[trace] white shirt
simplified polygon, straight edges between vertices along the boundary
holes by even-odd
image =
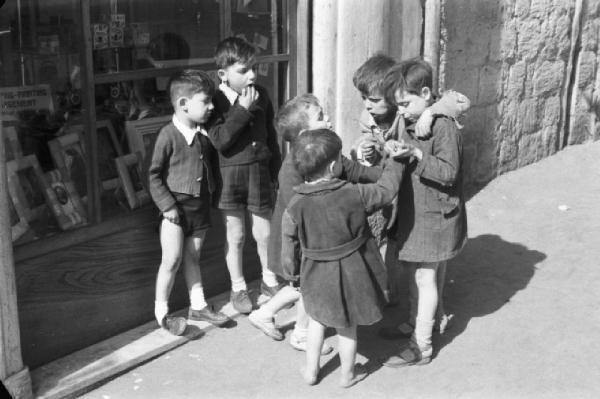
[[[221,90],[227,98],[231,104],[232,105],[234,104],[239,95],[236,91],[232,89],[227,85],[225,83],[221,83],[219,86],[219,90]]]
[[[199,132],[205,136],[208,136],[207,131],[202,126],[198,125],[194,128],[191,128],[182,123],[174,113],[172,120],[174,125],[183,135],[188,145],[191,145],[196,134]]]

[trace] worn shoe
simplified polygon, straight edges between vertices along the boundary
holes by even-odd
[[[306,337],[299,337],[292,332],[289,342],[292,347],[297,350],[306,352],[307,344]],[[321,350],[321,356],[329,354],[333,351],[333,347],[326,343],[324,343]]]
[[[222,326],[226,324],[230,321],[230,318],[223,313],[218,311],[215,311],[212,306],[208,305],[202,309],[197,310],[190,308],[188,314],[188,319],[195,321],[205,321],[210,323],[216,326]]]
[[[269,298],[272,298],[282,287],[281,283],[273,287],[270,287],[263,282],[265,281],[261,281],[260,288],[260,290],[261,294]]]
[[[383,327],[379,330],[379,334],[382,338],[386,339],[390,339],[410,338],[414,330],[414,325],[408,322],[404,322],[396,327]]]
[[[253,305],[249,296],[247,290],[243,290],[239,291],[231,291],[230,300],[235,310],[243,314],[249,314],[253,309]]]
[[[427,348],[420,348],[416,343],[411,340],[406,348],[401,351],[399,355],[390,356],[382,365],[393,368],[397,368],[414,365],[424,365],[430,363],[433,351],[431,345]]]
[[[284,337],[282,333],[276,328],[274,323],[273,318],[265,318],[261,317],[257,311],[253,311],[248,317],[250,324],[262,331],[266,335],[277,341],[281,341]]]
[[[178,317],[170,316],[166,315],[161,322],[161,327],[169,332],[174,335],[178,336],[182,336],[187,326],[186,319],[182,317]]]

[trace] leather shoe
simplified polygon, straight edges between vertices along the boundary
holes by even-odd
[[[262,331],[266,335],[277,341],[280,341],[284,339],[284,337],[280,330],[276,328],[274,323],[273,318],[265,318],[261,317],[257,311],[253,311],[248,317],[249,322],[255,327]]]
[[[282,284],[279,284],[273,287],[270,287],[263,282],[265,281],[261,281],[260,290],[261,294],[269,298],[271,298],[282,288]]]
[[[169,332],[174,335],[178,336],[182,336],[187,326],[187,322],[186,322],[185,318],[181,317],[167,316],[162,319],[161,323],[161,327]]]
[[[223,312],[215,311],[211,306],[207,306],[202,309],[198,310],[192,309],[190,307],[188,314],[188,319],[195,321],[205,321],[210,323],[216,326],[222,326],[230,321],[229,317],[227,317]]]
[[[249,314],[253,309],[253,305],[248,294],[248,290],[243,290],[239,291],[231,291],[230,300],[235,310],[243,314]]]

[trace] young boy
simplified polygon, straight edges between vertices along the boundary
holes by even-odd
[[[186,70],[171,79],[169,87],[170,98],[175,111],[172,120],[160,130],[155,145],[149,170],[149,184],[151,196],[161,213],[160,238],[162,257],[156,281],[155,316],[161,326],[177,336],[183,334],[186,326],[185,318],[168,316],[168,300],[179,264],[183,262],[184,274],[190,297],[189,320],[207,321],[219,327],[230,320],[227,316],[207,305],[204,295],[199,264],[200,254],[207,230],[210,226],[210,212],[211,197],[215,184],[211,168],[214,150],[207,137],[207,133],[203,126],[213,110],[212,99],[215,89],[214,84],[211,79],[204,71]]]
[[[430,363],[432,352],[431,338],[437,312],[444,310],[437,304],[442,295],[447,261],[457,255],[463,247],[467,238],[467,227],[466,212],[462,190],[462,139],[453,120],[446,117],[435,118],[431,139],[420,139],[414,135],[414,124],[422,114],[433,102],[431,66],[423,60],[413,59],[401,63],[391,69],[385,79],[387,101],[395,101],[399,112],[409,124],[401,137],[403,150],[396,157],[405,159],[406,169],[398,195],[398,214],[395,235],[399,250],[398,258],[410,272],[411,280],[409,285],[411,314],[417,315],[411,322],[414,327],[409,344],[397,355],[390,358],[385,364],[391,367]]]
[[[243,273],[242,259],[246,230],[245,222],[246,212],[250,213],[251,226],[262,268],[261,293],[269,297],[274,295],[279,287],[275,274],[268,269],[267,247],[270,234],[270,220],[273,207],[273,196],[281,160],[281,156],[273,121],[273,107],[265,89],[256,84],[255,61],[256,49],[242,38],[230,37],[220,42],[216,49],[215,58],[221,83],[214,97],[215,114],[208,134],[219,155],[220,172],[222,181],[218,198],[218,207],[222,210],[226,231],[225,255],[232,286],[230,298],[233,306],[239,313],[249,314],[254,307],[249,297]]]
[[[353,157],[364,165],[381,167],[384,154],[383,148],[386,141],[399,138],[404,129],[405,122],[401,115],[398,115],[396,106],[385,99],[383,83],[386,75],[395,64],[394,58],[378,53],[366,60],[356,71],[353,76],[353,84],[360,93],[365,108],[360,117],[359,122],[361,130],[361,135],[355,148],[352,152]],[[396,209],[397,204],[393,203],[368,216],[369,224],[378,244],[382,256],[388,268],[390,305],[397,303],[397,280],[395,252],[395,242],[386,235],[395,221]],[[460,93],[449,91],[436,103],[424,111],[417,121],[415,128],[417,138],[430,136],[433,115],[445,115],[456,118],[469,108],[469,100]]]
[[[308,322],[308,318],[304,310],[297,282],[292,282],[292,284],[285,286],[272,298],[249,316],[250,323],[260,329],[267,335],[276,340],[283,340],[283,334],[275,327],[274,318],[277,313],[284,308],[297,303],[297,316],[295,326],[290,338],[290,345],[297,350],[305,351]],[[329,128],[330,124],[317,98],[311,94],[302,94],[288,101],[279,110],[276,119],[277,130],[284,140],[293,144],[303,130]],[[293,187],[303,183],[303,179],[293,165],[291,153],[287,153],[279,173],[279,188],[273,216],[271,220],[271,235],[268,248],[269,268],[279,276],[285,276],[281,264],[281,229],[282,215],[290,200],[295,193]],[[381,176],[381,169],[365,167],[342,156],[342,160],[336,169],[336,177],[353,182],[374,182]],[[324,346],[321,354],[327,354],[333,349],[329,346]]]

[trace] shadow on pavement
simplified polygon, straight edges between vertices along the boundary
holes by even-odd
[[[518,243],[507,242],[497,235],[486,234],[470,239],[461,253],[449,262],[444,295],[446,313],[454,315],[449,329],[443,335],[433,332],[434,357],[457,337],[465,331],[471,319],[475,317],[482,317],[497,311],[519,291],[525,289],[534,274],[537,264],[546,258],[546,254],[528,248]],[[359,355],[367,359],[367,367],[371,373],[381,367],[381,361],[394,354],[407,343],[407,339],[385,340],[379,337],[378,332],[382,326],[394,326],[408,319],[408,294],[407,275],[401,272],[400,293],[400,303],[396,306],[386,308],[383,320],[373,326],[359,327]],[[339,360],[331,359],[339,365]]]

